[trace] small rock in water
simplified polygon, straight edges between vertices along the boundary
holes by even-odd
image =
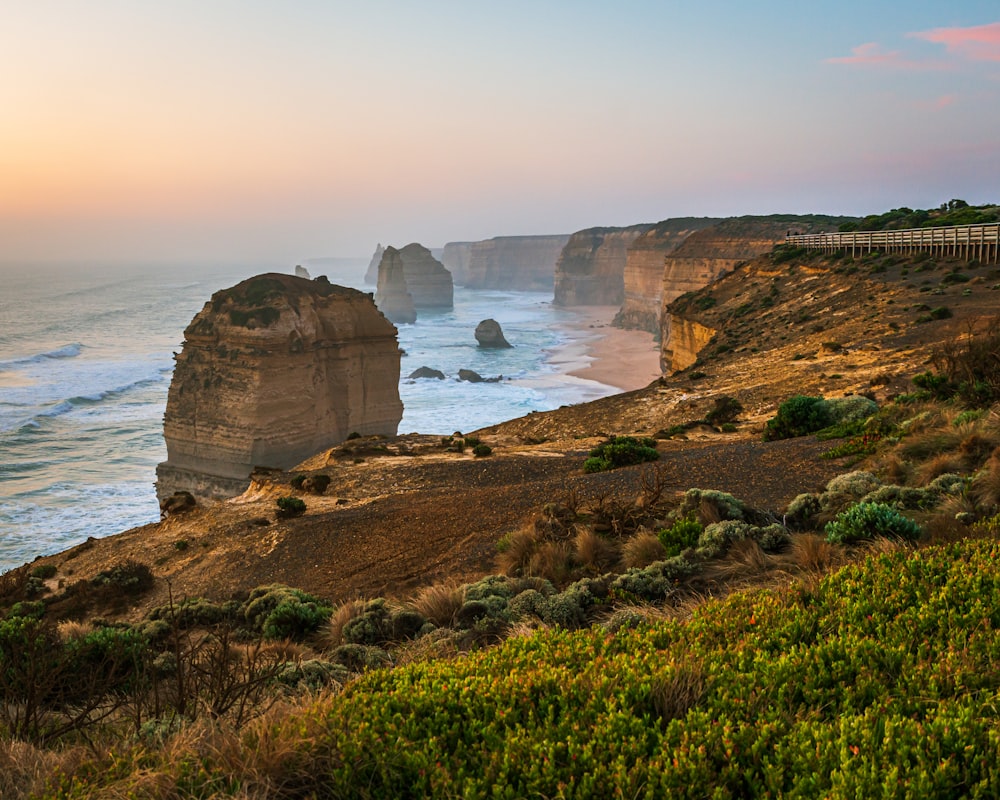
[[[408,377],[408,379],[433,379],[444,380],[446,376],[444,373],[439,370],[425,366],[422,366],[411,373]]]
[[[477,326],[474,334],[479,346],[485,348],[508,348],[513,347],[507,341],[504,336],[501,327],[497,321],[493,319],[484,319]]]
[[[503,376],[501,375],[490,378],[485,378],[472,370],[464,369],[460,369],[458,373],[458,380],[476,383],[483,382],[493,383],[503,381]]]

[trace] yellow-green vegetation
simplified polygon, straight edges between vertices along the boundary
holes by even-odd
[[[455,660],[417,663],[391,671],[377,671],[349,685],[344,692],[271,713],[239,732],[207,725],[169,740],[135,741],[55,775],[41,798],[147,797],[685,797],[987,797],[1000,793],[1000,544],[990,538],[915,551],[897,549],[869,557],[809,587],[742,593],[700,606],[689,618],[648,622],[632,617],[580,632],[545,631]]]

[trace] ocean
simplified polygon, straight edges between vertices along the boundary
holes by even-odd
[[[263,270],[182,266],[88,268],[0,268],[4,288],[0,298],[0,573],[43,554],[61,551],[92,536],[101,537],[160,519],[153,485],[156,465],[167,456],[161,426],[175,353],[180,350],[184,328],[214,292]],[[468,431],[538,411],[595,399],[620,390],[562,374],[567,368],[556,355],[586,334],[573,328],[574,314],[551,306],[552,293],[468,290],[458,287],[453,311],[421,315],[416,324],[398,326],[402,350],[400,393],[405,409],[398,431],[443,434]],[[320,263],[303,262],[313,275],[326,274],[332,282],[372,292],[363,282],[366,259],[325,259]],[[479,320],[497,318],[512,349],[481,350],[472,335]],[[443,371],[447,379],[410,380],[405,377],[422,365]],[[459,382],[456,374],[465,367],[487,378],[504,375],[497,383]]]

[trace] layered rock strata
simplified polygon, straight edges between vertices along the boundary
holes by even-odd
[[[553,289],[556,263],[570,235],[497,237],[479,242],[446,244],[442,256],[444,265],[452,271],[456,282],[468,288],[525,291],[544,291]]]
[[[429,249],[417,243],[411,243],[399,251],[403,264],[403,268],[407,289],[412,298],[415,310],[437,310],[453,308],[454,302],[453,281],[451,273],[434,257]]]
[[[415,305],[407,284],[403,259],[399,251],[390,246],[385,249],[378,268],[378,278],[374,301],[378,309],[390,321],[397,324],[413,324],[417,317]]]
[[[369,262],[364,278],[364,282],[369,285],[376,285],[378,278],[378,268],[384,254],[385,249],[379,242]]]
[[[623,299],[621,308],[613,323],[616,327],[649,331],[655,334],[659,333],[665,258],[695,232],[716,224],[720,220],[712,218],[678,218],[661,221],[634,239],[628,248],[623,273]]]
[[[554,285],[554,304],[560,306],[621,305],[624,299],[624,273],[629,246],[639,237],[650,229],[652,225],[637,225],[626,228],[591,228],[573,234],[565,245],[555,266]]]
[[[835,230],[840,218],[828,218],[816,215],[801,217],[790,215],[778,215],[770,217],[746,216],[725,220],[714,226],[693,233],[665,257],[660,297],[659,330],[661,345],[661,368],[667,372],[685,368],[694,362],[697,353],[715,332],[694,322],[683,322],[669,309],[672,302],[686,293],[703,288],[731,271],[740,264],[770,251],[783,240],[791,228],[808,233]]]
[[[157,467],[157,495],[161,499],[186,490],[200,500],[234,496],[247,488],[251,471],[259,464],[286,469],[354,433],[395,435],[403,411],[398,391],[400,359],[395,327],[380,314],[368,294],[330,284],[324,277],[311,281],[289,275],[269,274],[251,278],[229,289],[216,292],[187,328],[169,390],[163,427],[168,459]]]

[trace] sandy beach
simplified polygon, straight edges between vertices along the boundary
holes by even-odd
[[[573,340],[552,357],[552,363],[564,365],[566,375],[615,387],[623,391],[641,388],[660,377],[659,346],[651,333],[612,327],[611,322],[618,310],[617,306],[597,306],[566,309],[578,319],[567,327]]]

